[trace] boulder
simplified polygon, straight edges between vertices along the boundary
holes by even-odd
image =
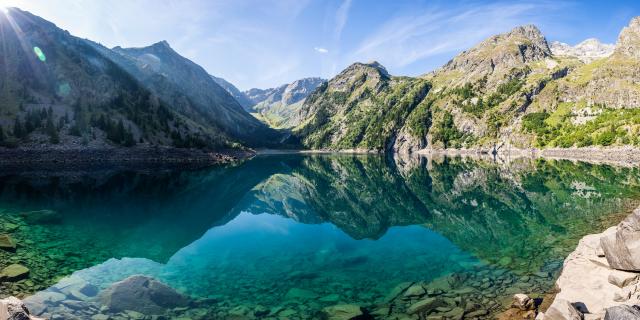
[[[19,264],[12,264],[0,271],[0,281],[18,281],[23,279],[28,278],[30,270],[27,268]]]
[[[611,307],[606,309],[604,320],[636,320],[640,319],[640,307],[636,306],[621,305],[619,306]]]
[[[605,232],[600,241],[601,246],[609,265],[615,269],[630,271],[640,271],[640,207],[623,220],[616,228],[615,233],[611,232]]]
[[[583,314],[575,308],[572,304],[565,300],[561,299],[555,299],[545,314],[544,319],[547,320],[583,320]]]
[[[512,307],[517,308],[521,310],[531,310],[535,308],[535,301],[525,294],[515,294],[513,298]]]
[[[6,234],[0,234],[0,249],[3,250],[11,252],[15,252],[16,250],[16,245],[10,236]]]
[[[411,286],[404,292],[404,297],[411,298],[420,297],[426,294],[427,293],[425,289],[420,284],[416,284]]]
[[[364,314],[363,313],[360,307],[356,305],[350,304],[340,304],[342,305],[337,305],[324,308],[323,312],[327,320],[347,320],[355,318],[360,316]]]
[[[14,297],[10,297],[5,299],[0,300],[0,319],[5,320],[36,320],[39,318],[32,317],[29,312],[29,311],[22,301]]]
[[[624,287],[638,280],[638,274],[635,273],[616,270],[612,270],[608,277],[608,282],[620,288]]]
[[[98,300],[112,311],[119,312],[126,310],[136,311],[148,315],[164,314],[168,309],[179,307],[186,307],[189,303],[189,299],[168,286],[150,277],[139,275],[134,275],[122,281],[115,283],[110,287],[101,292],[98,296]]]

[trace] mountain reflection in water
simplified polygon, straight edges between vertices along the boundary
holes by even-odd
[[[14,256],[32,271],[29,279],[0,285],[2,294],[41,292],[27,300],[38,314],[89,317],[106,311],[89,295],[85,307],[75,310],[64,302],[70,298],[59,283],[87,283],[101,290],[132,275],[144,273],[201,302],[183,313],[193,318],[261,317],[315,318],[327,307],[338,304],[356,304],[381,319],[405,313],[412,303],[427,296],[441,296],[445,304],[441,312],[467,308],[481,317],[489,317],[503,308],[505,299],[518,292],[542,294],[550,289],[563,259],[582,236],[616,223],[619,216],[637,204],[640,197],[640,175],[637,169],[561,161],[523,159],[502,165],[491,161],[455,158],[431,159],[416,157],[395,158],[369,155],[282,155],[257,157],[239,165],[188,171],[113,172],[100,170],[82,175],[45,175],[29,172],[0,177],[0,196],[5,224],[0,223],[0,233],[10,233],[20,245]],[[425,288],[423,296],[394,298],[393,291],[417,282]],[[44,221],[30,218],[28,211],[50,209],[57,218]],[[41,298],[52,292],[67,295],[54,302]],[[119,317],[134,317],[120,312]]]

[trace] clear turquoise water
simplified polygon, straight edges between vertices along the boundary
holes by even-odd
[[[200,300],[197,315],[180,309],[192,318],[320,318],[324,308],[338,304],[356,304],[376,318],[399,318],[416,299],[388,299],[395,286],[413,281],[451,301],[453,307],[481,305],[488,313],[480,317],[490,318],[502,309],[513,293],[523,292],[541,297],[550,288],[565,256],[583,235],[597,231],[614,224],[640,200],[640,172],[636,169],[560,161],[523,160],[501,165],[488,160],[405,158],[341,155],[284,155],[258,157],[239,165],[186,171],[152,170],[145,172],[19,172],[0,176],[1,233],[8,233],[20,244],[16,253],[1,252],[0,267],[19,262],[32,270],[28,279],[0,284],[1,295],[28,294],[58,290],[54,285],[64,277],[80,278],[101,289],[135,274],[150,275],[184,294]],[[40,311],[48,316],[59,313],[87,319],[89,311],[74,311],[57,302]],[[55,210],[54,220],[38,221],[23,212],[42,209]]]

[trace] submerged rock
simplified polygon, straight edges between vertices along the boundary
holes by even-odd
[[[12,252],[16,252],[16,244],[8,234],[0,234],[0,249]]]
[[[616,269],[630,271],[640,271],[640,208],[635,210],[632,214],[627,217],[616,227],[615,232],[606,232],[601,239],[600,243],[606,258],[610,266]]]
[[[26,278],[29,276],[30,270],[24,266],[19,264],[12,264],[0,271],[0,281],[18,281]]]
[[[620,305],[622,306],[617,306],[606,309],[604,320],[636,320],[640,319],[640,307],[634,306]]]
[[[189,299],[172,288],[150,277],[139,275],[135,275],[114,284],[110,287],[99,294],[99,301],[114,312],[129,310],[139,312],[147,315],[162,314],[171,308],[188,306]]]
[[[46,210],[39,210],[35,211],[23,212],[20,214],[25,221],[30,224],[53,224],[60,223],[62,219],[60,215],[57,211],[45,209]]]
[[[356,305],[350,304],[343,304],[341,305],[337,305],[324,308],[323,312],[327,320],[347,320],[355,318],[364,315],[360,307]]]
[[[447,304],[442,299],[438,298],[428,298],[421,300],[411,305],[407,310],[408,313],[411,314],[419,313],[427,311],[434,309],[438,307],[446,306]]]

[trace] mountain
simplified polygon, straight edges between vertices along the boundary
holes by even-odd
[[[551,59],[552,54],[542,33],[534,26],[516,27],[507,33],[491,37],[455,57],[441,68],[420,78],[393,77],[378,63],[352,65],[307,99],[298,116],[306,120],[295,131],[305,146],[312,148],[386,150],[401,152],[410,152],[428,147],[445,148],[481,145],[498,135],[501,119],[526,108],[534,94],[550,80],[563,74],[564,69]]]
[[[574,47],[556,43],[550,47],[542,32],[533,25],[519,26],[505,33],[490,37],[456,56],[439,69],[417,78],[391,76],[379,63],[363,64],[357,63],[349,67],[311,95],[295,115],[301,122],[293,131],[305,147],[317,149],[355,149],[371,151],[392,151],[401,153],[437,149],[472,149],[494,152],[509,148],[526,149],[530,148],[640,145],[640,128],[640,69],[640,18],[635,18],[622,31],[614,48],[590,39]]]
[[[267,142],[277,138],[277,133],[262,124],[244,110],[237,101],[208,74],[202,67],[183,57],[173,50],[165,40],[150,46],[141,48],[113,48],[111,58],[133,75],[142,83],[164,100],[181,110],[190,113],[194,118],[199,119],[202,125],[212,126],[250,146],[263,145]]]
[[[304,78],[279,87],[260,91],[256,90],[245,93],[251,97],[255,104],[250,107],[251,112],[259,119],[273,127],[280,128],[289,128],[297,126],[301,120],[295,116],[307,97],[319,86],[323,84],[326,80],[319,78]],[[253,92],[253,96],[249,94]]]
[[[552,52],[555,56],[564,56],[577,58],[585,63],[589,63],[595,60],[605,58],[609,56],[613,53],[615,46],[611,44],[604,44],[594,38],[590,38],[574,46],[571,46],[567,44],[556,41],[552,42],[550,47]]]
[[[0,89],[0,108],[3,112],[0,118],[0,141],[4,146],[15,147],[59,148],[80,147],[107,148],[138,145],[207,148],[228,148],[243,145],[265,145],[267,141],[277,141],[279,134],[265,126],[243,110],[225,90],[214,82],[202,68],[173,51],[165,41],[146,48],[126,49],[117,47],[112,50],[91,41],[75,37],[45,20],[20,9],[9,9],[7,14],[0,15],[0,27],[4,35],[2,42],[5,54],[0,59],[0,71],[4,76]]]
[[[377,62],[353,64],[311,94],[294,117],[304,120],[293,131],[301,140],[304,146],[316,149],[359,149],[383,151],[388,149],[395,135],[404,124],[409,114],[422,102],[431,88],[427,80],[391,76],[384,67]]]
[[[94,147],[131,146],[136,144],[151,145],[209,147],[216,148],[229,146],[230,138],[217,129],[202,126],[189,114],[175,109],[140,83],[128,72],[97,49],[93,43],[73,36],[49,22],[27,12],[12,8],[5,14],[0,15],[0,28],[3,34],[2,45],[4,49],[0,64],[0,71],[4,78],[0,85],[0,101],[2,133],[0,139],[5,146],[55,147]]]
[[[224,79],[219,77],[211,76],[211,77],[217,84],[223,88],[236,99],[237,102],[247,111],[249,111],[251,106],[255,104],[241,91],[231,83]]]

